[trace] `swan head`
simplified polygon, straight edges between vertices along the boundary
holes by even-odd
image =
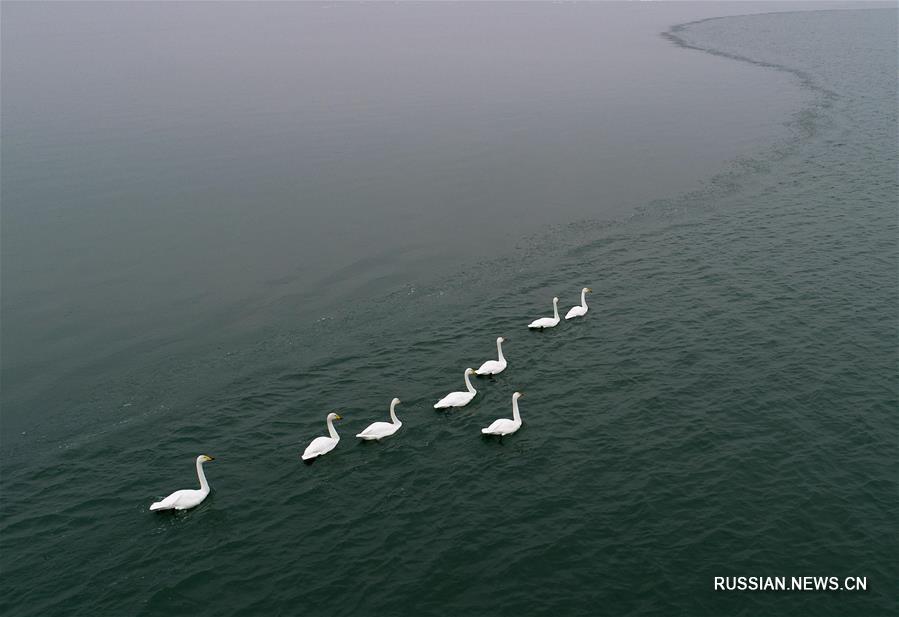
[[[501,343],[505,342],[505,341],[504,337],[498,337],[497,339],[497,343]]]
[[[513,393],[513,400],[516,400],[522,397],[523,397],[523,393],[517,391]]]
[[[558,304],[559,299],[558,297],[554,297],[553,300],[553,305]]]
[[[587,293],[592,293],[593,290],[592,289],[588,287],[584,287],[582,290],[582,292]]]
[[[197,457],[197,462],[202,463],[215,460],[214,457],[207,455],[204,454]]]
[[[465,370],[465,374],[467,375],[471,375],[476,374],[476,371],[472,368],[468,368]]]
[[[342,418],[340,415],[334,412],[330,412],[327,417],[327,421],[341,420]]]
[[[401,400],[398,398],[393,398],[391,402],[391,406],[397,405],[397,404],[401,403]]]

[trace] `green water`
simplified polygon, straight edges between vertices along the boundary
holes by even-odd
[[[771,78],[766,96],[800,101],[774,143],[738,160],[696,190],[652,202],[617,223],[589,218],[523,237],[503,256],[483,257],[423,283],[408,283],[324,311],[319,319],[257,324],[244,317],[253,342],[229,343],[109,389],[97,387],[77,405],[80,429],[60,439],[4,440],[1,611],[4,615],[220,615],[886,615],[896,612],[897,542],[897,245],[896,13],[894,9],[761,15],[710,20],[674,30],[666,51]],[[865,593],[715,593],[713,576],[867,576]],[[465,409],[440,414],[429,408],[441,395],[461,387],[461,369],[492,357],[496,335],[504,335],[510,368],[493,380],[478,380],[479,396]],[[202,451],[218,457],[206,467],[214,493],[197,510],[173,516],[147,513],[150,501],[192,483],[192,458]],[[595,289],[587,318],[540,334],[525,329],[531,319],[546,315],[554,293],[567,311],[584,284]],[[307,441],[324,432],[323,415],[336,407],[344,417],[338,450],[309,467],[297,460]],[[391,397],[401,397],[402,433],[382,444],[355,443],[352,434],[385,415]],[[479,428],[508,412],[511,392],[522,389],[522,430],[501,442],[481,438]],[[120,414],[90,416],[91,400]]]

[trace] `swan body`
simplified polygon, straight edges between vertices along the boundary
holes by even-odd
[[[213,456],[201,455],[196,458],[196,468],[200,485],[200,489],[189,489],[179,490],[174,492],[161,501],[155,502],[148,508],[152,511],[167,510],[185,510],[195,507],[204,501],[210,492],[210,487],[206,479],[203,469],[203,463],[214,460]]]
[[[584,316],[588,310],[585,294],[592,291],[592,289],[586,287],[582,289],[581,296],[581,304],[573,307],[569,310],[565,316],[566,320],[576,317]]]
[[[395,414],[395,406],[401,402],[399,398],[395,398],[391,401],[390,410],[390,415],[392,422],[377,422],[373,423],[356,436],[361,439],[366,440],[378,440],[392,435],[398,431],[402,425],[402,423]]]
[[[503,354],[501,345],[506,340],[502,337],[498,337],[496,341],[497,346],[498,360],[492,360],[484,362],[476,372],[479,375],[495,375],[500,373],[507,368],[507,362]]]
[[[503,418],[497,419],[489,426],[482,429],[482,433],[486,435],[495,435],[502,436],[514,433],[521,427],[522,423],[518,406],[518,399],[523,395],[519,392],[515,392],[512,397],[513,419]]]
[[[435,409],[458,407],[462,407],[466,405],[473,399],[477,392],[470,382],[469,375],[476,373],[473,368],[466,368],[464,375],[467,391],[459,391],[450,393],[438,401],[434,406]]]
[[[333,425],[333,421],[342,419],[340,415],[332,412],[328,414],[326,420],[329,436],[323,436],[315,438],[307,447],[301,457],[303,461],[308,461],[328,453],[336,447],[340,439]]]
[[[541,329],[555,327],[560,321],[558,310],[558,297],[554,297],[553,302],[554,316],[550,318],[550,317],[538,319],[530,323],[528,327],[532,329]]]

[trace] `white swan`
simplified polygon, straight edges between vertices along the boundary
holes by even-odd
[[[524,395],[519,392],[515,392],[512,397],[513,419],[502,418],[494,421],[490,426],[482,429],[482,434],[503,436],[514,433],[521,427],[522,423],[518,406],[518,399]]]
[[[154,502],[149,508],[151,511],[164,510],[184,510],[192,508],[203,502],[210,492],[210,487],[205,476],[202,465],[206,462],[214,460],[213,456],[201,455],[196,458],[196,469],[200,485],[200,489],[189,489],[179,490],[174,492],[164,499],[158,502]]]
[[[333,425],[333,420],[342,420],[341,416],[333,412],[328,414],[326,420],[329,436],[327,437],[322,436],[314,439],[306,448],[301,458],[305,461],[308,461],[328,453],[336,447],[340,439]]]
[[[560,321],[558,310],[558,297],[553,298],[554,317],[548,318],[550,317],[538,319],[529,324],[528,328],[535,329],[541,329],[555,327]]]
[[[391,400],[390,409],[390,415],[392,422],[377,422],[373,423],[356,436],[364,440],[378,440],[392,435],[398,431],[402,425],[402,423],[395,414],[395,406],[401,402],[397,397]]]
[[[473,368],[467,368],[464,373],[464,377],[467,388],[467,391],[459,391],[450,393],[437,402],[434,406],[434,409],[456,407],[462,407],[466,405],[473,399],[477,392],[469,380],[469,375],[476,373]]]
[[[507,362],[503,354],[501,344],[506,340],[502,337],[498,337],[496,340],[498,356],[498,360],[492,360],[484,362],[476,372],[479,375],[495,375],[500,373],[507,368]]]
[[[581,304],[573,307],[566,313],[565,320],[582,316],[586,314],[588,310],[585,294],[593,290],[584,286],[581,293]]]

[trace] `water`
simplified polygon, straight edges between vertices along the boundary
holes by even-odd
[[[600,7],[324,5],[143,5],[100,9],[79,5],[13,5],[5,10],[3,311],[5,434],[39,433],[55,440],[84,430],[82,418],[72,422],[71,406],[93,399],[86,411],[104,425],[136,394],[150,394],[134,408],[157,404],[160,391],[180,390],[172,406],[197,396],[196,380],[179,385],[185,362],[206,362],[219,346],[231,352],[287,328],[336,314],[341,306],[456,272],[467,263],[509,253],[520,240],[555,224],[622,217],[648,201],[695,188],[732,157],[765,148],[777,136],[802,95],[787,79],[708,57],[682,55],[657,35],[672,23],[715,10],[655,10],[640,5]],[[214,391],[226,386],[206,370],[200,380]],[[769,87],[785,93],[770,102]]]
[[[675,41],[656,36],[670,24],[727,12],[720,8],[580,6],[559,23],[551,6],[517,7],[518,19],[568,31],[591,16],[613,33],[622,23],[639,23],[646,36],[616,38],[639,63],[670,62],[651,77],[674,98],[646,102],[640,82],[611,67],[605,75],[624,90],[582,82],[592,58],[497,127],[472,94],[442,129],[460,138],[425,136],[388,142],[397,158],[355,152],[342,170],[279,160],[296,134],[264,133],[272,149],[195,165],[197,193],[180,194],[190,178],[170,149],[183,126],[143,150],[128,140],[155,123],[95,116],[122,123],[119,144],[61,140],[83,160],[42,149],[36,108],[22,104],[12,129],[4,117],[2,614],[487,614],[750,614],[883,615],[895,611],[896,411],[896,9],[804,12],[715,19],[674,30]],[[715,594],[714,575],[867,575],[867,594]],[[333,244],[346,261],[321,256],[323,267],[276,266],[301,226],[277,193],[297,195],[284,178],[292,165],[318,179],[310,194],[333,199],[296,247],[297,260]],[[439,414],[428,408],[443,393],[460,387],[462,369],[492,356],[497,334],[505,334],[510,365],[468,409]],[[182,516],[156,516],[145,511],[150,501],[191,483],[191,459],[202,451],[218,456],[206,469],[215,491],[203,506]],[[584,284],[596,290],[587,320],[532,334],[523,325],[547,313],[553,293],[567,310]],[[308,468],[296,459],[333,407],[344,414],[339,450]],[[353,208],[343,197],[373,186],[381,228],[363,215],[345,238],[327,232]],[[509,396],[522,389],[523,430],[502,442],[482,440],[477,429],[509,411]],[[355,444],[350,436],[373,420],[383,420],[395,394],[404,432],[383,444]],[[616,90],[622,101],[585,134],[580,119],[595,116],[596,98],[572,96],[559,119],[546,115],[575,82],[578,94]],[[236,133],[269,127],[278,109],[242,115]],[[443,115],[432,111],[437,79],[426,82],[418,118],[427,126]],[[118,185],[98,185],[100,170],[155,170]],[[584,159],[609,145],[631,175]],[[36,159],[72,173],[35,188]],[[218,145],[217,110],[200,105],[192,119],[209,115],[210,131],[199,152]],[[657,117],[665,105],[678,112],[673,130],[627,123]],[[414,19],[432,21],[429,42],[448,19],[442,6]],[[473,38],[456,74],[492,45]],[[114,209],[104,198],[116,194],[146,199]],[[379,233],[397,239],[397,251],[377,252]],[[483,146],[470,161],[460,127]],[[552,162],[570,175],[557,185],[543,166]],[[366,183],[343,187],[360,169],[371,169]],[[597,192],[613,177],[622,182],[603,199]],[[520,91],[524,75],[492,93]],[[383,109],[412,105],[398,94]],[[71,209],[48,197],[65,190]],[[199,54],[228,68],[233,58]],[[33,200],[17,212],[15,196]]]

